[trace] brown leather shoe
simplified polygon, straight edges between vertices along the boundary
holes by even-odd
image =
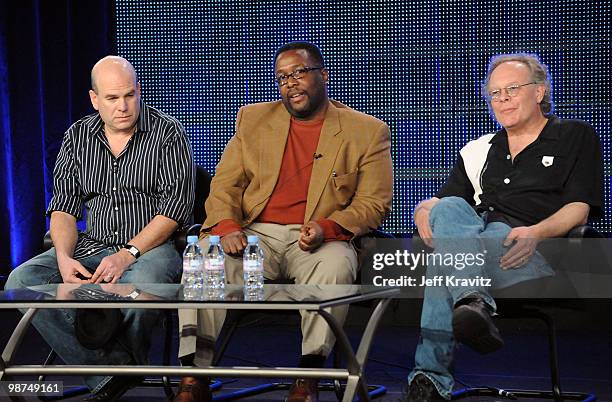
[[[289,390],[289,394],[285,400],[285,402],[318,402],[318,380],[314,379],[297,379],[292,385]]]
[[[177,393],[172,402],[212,402],[212,394],[210,390],[208,382],[194,377],[183,377],[177,391]]]

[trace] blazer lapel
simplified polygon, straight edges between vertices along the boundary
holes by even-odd
[[[280,173],[280,169],[289,132],[290,116],[282,104],[278,112],[273,115],[268,124],[261,132],[262,138],[259,163],[262,187],[261,193],[264,199],[271,195],[276,184]]]
[[[343,141],[337,135],[341,130],[338,109],[330,102],[324,123],[321,132],[316,153],[322,157],[314,160],[313,167],[308,192],[306,209],[305,214],[305,222],[309,221],[320,199],[326,184],[332,174],[332,169],[338,152]]]

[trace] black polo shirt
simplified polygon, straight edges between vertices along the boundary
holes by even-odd
[[[583,202],[590,205],[590,218],[600,217],[603,207],[603,168],[600,142],[592,127],[584,121],[561,119],[551,116],[538,138],[517,155],[513,162],[509,150],[507,134],[504,129],[469,142],[460,152],[458,160],[445,184],[435,197],[458,196],[464,198],[479,212],[488,211],[489,221],[503,221],[513,227],[535,224],[549,217],[565,205],[572,202]]]

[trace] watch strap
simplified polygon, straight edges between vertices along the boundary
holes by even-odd
[[[141,254],[139,249],[136,247],[130,244],[126,244],[121,247],[125,249],[137,259],[139,258]]]

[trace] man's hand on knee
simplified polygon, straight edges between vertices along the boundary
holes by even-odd
[[[223,236],[220,241],[224,251],[226,254],[237,257],[242,255],[244,249],[247,245],[247,241],[246,237],[242,231],[235,231]]]
[[[414,219],[419,235],[428,247],[433,247],[433,242],[432,238],[433,236],[430,224],[429,222],[430,210],[423,209],[416,213]]]
[[[417,205],[414,211],[414,221],[420,236],[424,242],[428,247],[433,247],[433,241],[432,239],[433,235],[431,227],[429,220],[430,214],[431,209],[436,205],[439,199],[435,197],[424,201],[423,201]]]
[[[104,257],[101,261],[91,279],[91,283],[99,283],[103,282],[116,283],[121,277],[124,272],[136,259],[136,258],[124,249],[121,250],[111,255]]]
[[[540,240],[536,231],[533,227],[527,226],[514,228],[510,231],[503,244],[507,247],[513,245],[502,257],[500,261],[500,265],[502,269],[510,269],[519,268],[527,263],[536,250],[536,248]]]
[[[70,257],[64,257],[58,256],[57,259],[59,270],[62,277],[63,283],[88,283],[92,275],[87,269],[80,264],[80,262]],[[86,279],[82,279],[78,277],[79,274]]]
[[[314,221],[310,221],[302,226],[300,230],[300,237],[298,242],[298,246],[304,251],[312,251],[320,247],[324,240],[324,232],[322,228],[319,224]]]

